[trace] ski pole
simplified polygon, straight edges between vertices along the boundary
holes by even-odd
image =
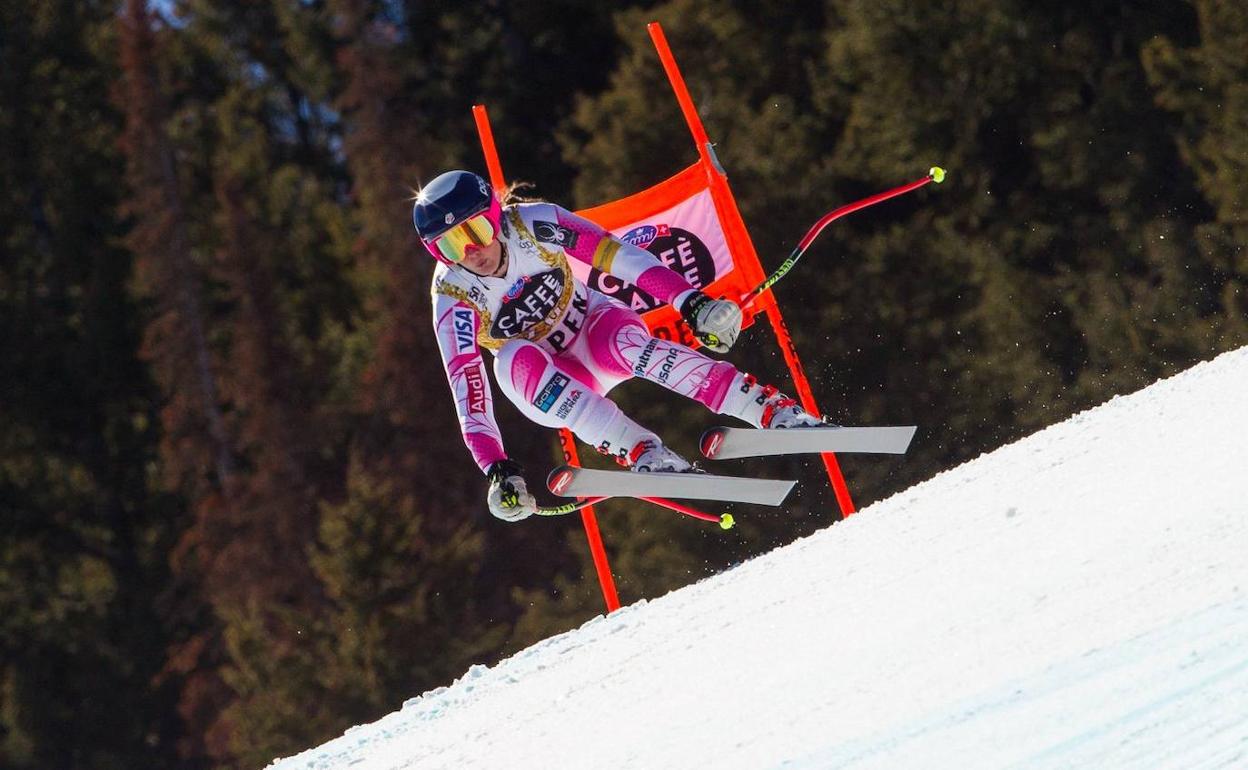
[[[786,260],[760,284],[746,295],[740,303],[743,308],[750,305],[761,293],[775,284],[791,270],[818,235],[832,222],[842,217],[894,197],[913,191],[933,181],[939,184],[944,180],[946,172],[943,168],[934,166],[929,171],[927,175],[910,183],[876,194],[833,210],[822,217],[811,227]]]
[[[640,497],[639,499],[674,511],[701,520],[718,523],[723,530],[731,529],[735,523],[733,516],[728,513],[717,516],[699,510],[664,498],[652,497]],[[598,496],[579,500],[556,506],[538,508],[537,515],[546,516],[559,516],[577,512],[588,506],[596,504],[609,498],[605,496]]]
[[[732,515],[727,513],[717,516],[663,498],[651,497],[641,497],[640,499],[701,520],[719,523],[720,527],[726,530],[734,527],[735,521]]]
[[[558,516],[565,515],[576,512],[607,499],[609,497],[601,496],[596,497],[581,499],[556,506],[544,507],[538,507],[537,511],[537,515],[546,516]]]

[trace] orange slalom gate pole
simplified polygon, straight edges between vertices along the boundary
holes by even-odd
[[[817,417],[821,415],[804,369],[798,356],[791,336],[780,313],[778,304],[772,304],[765,311],[782,353],[793,377],[799,399],[806,410]],[[834,452],[820,454],[843,517],[847,518],[856,512],[856,508]]]
[[[491,127],[485,105],[475,105],[472,109],[474,119],[482,146],[491,183],[497,190],[505,187],[505,179],[497,152]]]
[[[608,614],[618,609],[621,605],[601,535],[593,505],[581,509],[580,515]],[[497,189],[505,188],[505,180],[495,144],[485,105],[475,105],[472,110],[492,184]],[[560,445],[565,461],[570,464],[579,467],[579,458],[571,432],[562,428],[559,432]]]
[[[594,508],[591,504],[580,511],[581,518],[608,613],[618,610],[621,605],[600,532]],[[564,457],[568,464],[579,467],[579,458],[572,433],[566,429],[560,429],[559,438]]]
[[[711,188],[716,207],[731,226],[725,234],[735,243],[734,262],[739,249],[753,258],[750,272],[758,275],[751,280],[761,281],[765,278],[731,191],[726,182],[726,175],[713,154],[709,139],[659,23],[651,22],[647,28],[692,135]],[[793,378],[798,397],[805,409],[815,415],[821,414],[791,337],[785,325],[777,303],[773,301],[764,309]],[[822,453],[821,457],[843,517],[851,516],[856,510],[839,464],[833,453]],[[744,269],[747,265],[739,265],[738,269]]]
[[[700,157],[709,161],[709,139],[671,51],[661,26],[658,22],[652,22],[646,26],[662,65],[668,77],[683,115],[691,132]]]

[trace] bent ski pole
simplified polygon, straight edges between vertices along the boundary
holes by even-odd
[[[824,215],[810,228],[794,250],[778,269],[745,296],[739,304],[743,307],[748,306],[763,292],[775,284],[791,270],[811,244],[827,225],[839,218],[897,196],[913,191],[933,181],[939,184],[944,180],[946,171],[942,168],[933,166],[926,176],[912,182],[871,196],[836,209]]]
[[[700,520],[718,523],[723,530],[731,529],[735,523],[733,516],[727,513],[717,516],[664,498],[652,497],[640,497],[639,499]],[[539,507],[536,515],[545,516],[559,516],[574,513],[610,498],[603,496],[583,499],[552,507]]]

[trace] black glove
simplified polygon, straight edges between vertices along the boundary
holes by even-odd
[[[528,491],[523,476],[524,470],[519,464],[508,459],[503,459],[492,464],[487,470],[487,476],[490,485],[487,499],[490,512],[496,517],[509,522],[517,522],[537,512],[536,500]]]
[[[727,352],[739,336],[743,319],[742,313],[739,307],[731,301],[714,299],[702,292],[696,290],[681,303],[680,313],[699,341],[710,350],[719,353]]]

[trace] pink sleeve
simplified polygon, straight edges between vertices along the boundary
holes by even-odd
[[[638,287],[654,298],[669,304],[677,305],[677,299],[681,294],[690,291],[694,288],[679,274],[663,265],[658,265],[647,270],[640,275],[635,282]]]
[[[491,390],[482,355],[476,341],[480,320],[476,310],[472,306],[441,294],[434,294],[434,319],[435,331],[447,379],[453,395],[464,441],[475,461],[483,472],[493,463],[506,457],[501,435],[493,413]]]
[[[572,235],[564,239],[564,250],[571,257],[635,285],[659,301],[671,304],[680,294],[694,289],[680,274],[666,266],[658,258],[641,248],[621,241],[595,223],[556,205],[558,224]]]

